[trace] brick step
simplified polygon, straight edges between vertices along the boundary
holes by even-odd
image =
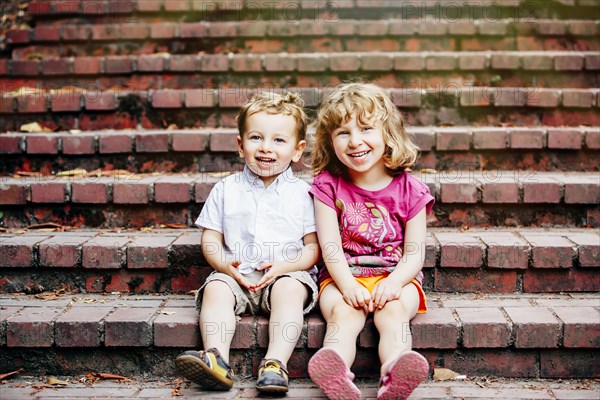
[[[124,375],[141,374],[174,376],[174,358],[182,350],[199,347],[198,318],[191,296],[102,296],[47,293],[41,296],[3,296],[0,323],[0,343],[4,357],[4,368],[8,371],[24,368],[28,373],[75,374],[112,371]],[[470,376],[483,376],[533,378],[596,378],[600,376],[597,360],[600,346],[598,300],[594,295],[571,294],[551,295],[509,295],[439,294],[429,294],[429,311],[414,318],[411,324],[414,348],[425,356],[432,367],[445,367]],[[268,343],[268,320],[264,317],[243,316],[238,323],[232,345],[231,365],[239,376],[256,376],[258,364]],[[306,377],[308,359],[322,344],[326,324],[315,311],[305,319],[301,338],[288,365],[292,378]],[[352,369],[358,377],[377,377],[379,372],[376,346],[379,338],[370,318],[357,341],[357,357]]]
[[[15,228],[49,222],[72,226],[111,228],[122,227],[137,228],[171,223],[191,226],[214,184],[230,172],[193,174],[139,174],[129,173],[98,177],[85,175],[61,177],[57,176],[7,177],[2,180],[3,226]],[[429,225],[438,227],[451,226],[529,226],[533,227],[562,226],[571,227],[600,226],[599,204],[600,188],[600,176],[598,172],[481,171],[471,170],[420,172],[414,173],[427,184],[437,201],[434,213],[429,216]],[[301,171],[296,174],[310,183],[312,179],[309,171]]]
[[[135,129],[138,125],[145,129],[216,127],[236,127],[234,117],[243,103],[256,91],[282,92],[288,90],[301,94],[308,109],[315,109],[322,94],[334,86],[316,84],[311,87],[281,89],[259,84],[252,87],[223,85],[202,89],[172,90],[138,90],[126,87],[116,92],[68,88],[61,90],[28,90],[23,88],[17,93],[5,93],[0,99],[0,132],[18,131],[23,124],[38,122],[52,130],[72,130]],[[596,89],[542,89],[535,87],[468,87],[453,87],[388,89],[393,101],[407,116],[407,124],[415,126],[439,125],[454,126],[579,126],[583,123],[592,126],[600,126],[600,91]]]
[[[44,291],[64,290],[74,293],[106,293],[119,292],[142,293],[177,293],[197,289],[212,270],[201,255],[199,230],[148,229],[141,231],[117,229],[101,230],[75,230],[62,232],[48,230],[11,231],[0,234],[0,293],[38,293]],[[523,293],[592,292],[600,290],[600,237],[596,229],[548,229],[518,228],[470,229],[430,228],[427,239],[424,266],[424,288],[433,292]]]
[[[9,175],[21,172],[39,172],[44,175],[54,175],[60,172],[80,168],[90,171],[100,169],[106,171],[120,169],[135,173],[147,173],[156,172],[179,173],[218,172],[242,169],[242,165],[236,150],[237,129],[199,129],[194,130],[106,131],[39,133],[8,133],[0,135],[0,152],[3,156],[0,174]],[[441,170],[504,170],[517,169],[533,171],[561,171],[568,167],[568,171],[596,171],[600,162],[598,151],[600,147],[600,127],[555,128],[443,127],[408,127],[407,131],[421,150],[421,156],[415,169],[427,168]],[[298,164],[296,170],[303,169]]]
[[[258,54],[265,53],[345,52],[395,51],[454,51],[513,50],[527,51],[538,50],[556,51],[563,50],[580,51],[600,50],[598,39],[599,23],[593,20],[539,20],[519,21],[514,19],[500,20],[444,20],[432,19],[340,20],[329,23],[317,20],[279,21],[201,22],[151,22],[94,24],[75,24],[69,20],[38,24],[35,28],[7,30],[6,35],[7,44],[14,60],[27,60],[33,57],[47,59],[70,56],[103,55],[134,55],[158,52],[168,52],[172,54],[194,54],[200,52],[209,54],[244,53]]]
[[[408,4],[394,0],[338,0],[334,2],[323,0],[297,0],[291,4],[272,0],[258,2],[250,0],[109,0],[33,0],[29,6],[28,13],[39,21],[66,16],[81,16],[98,19],[111,18],[134,15],[139,18],[159,16],[166,19],[174,19],[189,16],[210,20],[221,18],[232,21],[248,20],[255,21],[278,19],[292,21],[302,18],[318,18],[323,21],[335,21],[341,17],[348,18],[368,15],[380,18],[387,18],[391,15],[398,18],[417,18],[432,14],[444,19],[455,19],[459,16],[482,19],[487,18],[509,18],[528,19],[537,17],[588,18],[595,15],[597,0],[551,0],[538,3],[532,3],[525,0],[463,0],[455,1],[449,6],[438,0],[427,0]]]

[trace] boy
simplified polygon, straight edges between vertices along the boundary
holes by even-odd
[[[203,229],[201,244],[206,259],[214,270],[196,295],[196,303],[200,313],[200,328],[204,351],[186,351],[176,358],[176,367],[182,375],[208,390],[229,390],[233,384],[233,373],[229,364],[229,351],[236,325],[236,316],[247,312],[255,314],[261,310],[269,315],[269,344],[265,358],[261,362],[256,386],[259,391],[267,393],[284,393],[288,391],[288,374],[286,366],[302,330],[303,316],[316,305],[318,290],[315,283],[316,263],[320,255],[317,239],[313,204],[308,193],[309,185],[292,175],[291,163],[299,160],[306,146],[307,117],[302,108],[304,103],[296,95],[289,93],[284,96],[273,94],[258,94],[242,107],[236,119],[239,131],[237,140],[239,155],[246,163],[243,172],[224,178],[212,190],[196,222]]]

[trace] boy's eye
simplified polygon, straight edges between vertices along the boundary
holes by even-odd
[[[248,139],[253,140],[260,140],[260,136],[256,135],[252,135],[248,137],[250,138]]]
[[[286,143],[286,141],[284,139],[280,138],[276,138],[275,141],[277,143]]]

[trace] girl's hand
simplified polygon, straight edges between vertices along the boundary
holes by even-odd
[[[282,274],[281,268],[278,268],[279,264],[275,261],[276,262],[266,262],[258,266],[256,269],[258,271],[268,270],[266,272],[258,283],[252,287],[252,291],[257,291],[263,289],[275,281],[276,278]]]
[[[366,312],[368,312],[370,308],[370,304],[372,303],[371,295],[367,289],[359,284],[356,284],[351,287],[341,292],[345,302],[349,305],[356,309],[362,309]]]
[[[402,291],[402,286],[397,282],[387,277],[376,284],[373,290],[372,295],[373,300],[370,305],[369,310],[370,312],[374,312],[376,310],[380,310],[384,307],[387,302],[400,299]]]
[[[227,269],[226,273],[238,282],[239,285],[244,288],[251,291],[252,289],[251,285],[244,279],[243,275],[239,272],[238,268],[241,263],[240,261],[232,261],[228,266],[228,271]]]

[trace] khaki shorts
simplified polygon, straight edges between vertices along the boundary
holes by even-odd
[[[198,291],[195,298],[197,311],[200,311],[203,291],[206,286],[209,282],[217,280],[226,283],[234,294],[236,300],[235,311],[235,315],[250,314],[257,314],[261,311],[266,314],[270,314],[271,309],[270,302],[270,293],[272,285],[280,278],[288,276],[304,284],[308,292],[308,296],[303,313],[306,314],[314,308],[317,302],[318,296],[318,289],[316,283],[308,272],[304,271],[296,271],[284,274],[280,276],[272,283],[264,289],[256,292],[251,292],[239,285],[233,278],[228,275],[214,271],[207,278],[205,282]],[[264,274],[262,271],[254,271],[253,273],[244,275],[245,279],[252,284],[259,282]]]

